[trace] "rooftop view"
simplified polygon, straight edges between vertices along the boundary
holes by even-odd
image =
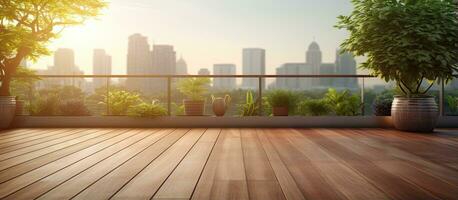
[[[244,0],[168,0],[0,0],[0,199],[458,199],[458,0],[286,0],[280,1]]]

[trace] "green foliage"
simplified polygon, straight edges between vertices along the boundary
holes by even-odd
[[[371,70],[374,75],[379,76],[386,81],[395,80],[406,96],[415,96],[425,94],[431,87],[422,90],[421,86],[424,79],[428,80],[431,85],[437,80],[451,80],[453,71],[458,69],[458,20],[457,13],[458,7],[454,0],[365,0],[353,0],[354,10],[349,16],[339,16],[338,28],[345,29],[350,32],[350,37],[341,44],[342,51],[350,52],[358,56],[367,56],[367,61],[360,67]]]
[[[47,96],[43,96],[39,98],[38,98],[31,104],[30,104],[28,108],[31,115],[42,116],[48,116],[57,115],[59,110],[60,101],[57,95],[51,95]]]
[[[97,16],[102,8],[108,5],[102,0],[48,0],[44,1],[32,0],[0,0],[0,80],[1,84],[0,89],[0,95],[5,96],[9,95],[11,77],[15,72],[22,59],[36,60],[41,56],[50,54],[47,46],[51,40],[56,39],[61,31],[67,27],[81,24],[89,18]]]
[[[210,85],[211,80],[208,78],[186,78],[188,79],[183,79],[178,82],[178,90],[188,98],[191,100],[203,100],[205,99],[204,95],[208,92]]]
[[[20,99],[25,99],[29,100],[33,97],[32,90],[36,82],[40,80],[40,78],[36,75],[36,71],[25,67],[18,67],[14,77],[11,81],[11,95],[16,96]]]
[[[129,116],[138,117],[152,117],[163,116],[167,114],[167,110],[156,101],[152,101],[152,103],[147,103],[143,102],[137,105],[131,106],[128,110],[128,114]]]
[[[289,111],[289,112],[293,113],[295,110],[296,104],[298,99],[298,95],[290,91],[284,90],[275,90],[270,92],[266,95],[266,97],[267,103],[272,107],[288,107]]]
[[[446,101],[449,109],[452,114],[457,113],[458,109],[458,98],[456,97],[454,97],[450,95],[449,94],[446,98]]]
[[[254,116],[258,115],[259,108],[257,99],[256,101],[254,100],[252,91],[248,91],[246,92],[246,96],[245,103],[238,106],[241,114],[241,116]]]
[[[297,110],[298,114],[306,116],[321,116],[330,114],[332,111],[331,106],[325,100],[321,99],[307,99],[298,103],[298,107]]]
[[[126,115],[129,108],[132,106],[139,104],[141,101],[140,97],[138,94],[132,93],[122,90],[115,90],[109,92],[108,97],[104,94],[104,100],[99,103],[106,106],[108,101],[108,104],[110,112],[109,114],[114,115]]]
[[[86,106],[84,101],[80,100],[70,100],[65,102],[64,102],[59,105],[59,114],[66,116],[86,116],[90,115],[90,113]]]
[[[378,95],[377,96],[372,104],[372,108],[375,116],[391,116],[391,108],[395,93],[397,92],[395,91],[391,90],[387,90]]]
[[[330,88],[332,89],[329,89],[325,96],[324,100],[330,105],[334,113],[339,116],[355,116],[360,114],[361,107],[363,106],[361,102],[359,97],[355,95],[351,95],[349,90],[345,90],[341,92],[337,92],[335,89]]]

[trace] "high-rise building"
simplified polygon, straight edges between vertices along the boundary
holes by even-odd
[[[265,68],[266,63],[265,58],[265,51],[264,49],[256,48],[247,48],[243,49],[243,59],[242,74],[245,75],[265,75]],[[258,87],[258,79],[256,78],[244,78],[242,81],[242,88],[247,89],[257,89]],[[265,87],[264,80],[263,82],[263,87]]]
[[[275,87],[279,89],[301,90],[307,90],[311,88],[311,85],[312,79],[308,78],[277,78],[276,80]],[[286,63],[276,69],[276,74],[279,75],[297,75],[310,74],[311,72],[311,68],[305,63]]]
[[[213,78],[213,88],[217,89],[230,90],[235,89],[236,87],[236,79],[235,77],[231,77],[229,78]],[[236,73],[236,65],[232,64],[215,64],[213,67],[213,74],[216,75],[235,75]]]
[[[187,64],[185,60],[181,57],[180,58],[176,63],[176,74],[181,75],[186,75],[188,74],[187,69]]]
[[[200,70],[199,68],[198,75],[210,75],[210,71],[206,68],[201,68]]]
[[[60,48],[55,51],[54,56],[54,66],[49,66],[47,70],[41,71],[41,75],[83,75],[84,73],[76,67],[75,62],[75,57],[73,49],[64,48]],[[53,78],[55,79],[50,79],[43,81],[42,87],[48,87],[52,85],[58,85],[62,86],[66,85],[70,85],[86,90],[86,86],[84,78]]]
[[[336,72],[337,74],[350,75],[356,75],[357,73],[357,65],[356,61],[351,53],[346,52],[342,53],[338,50],[336,52]],[[336,87],[342,87],[348,89],[356,89],[358,86],[358,82],[357,78],[337,78],[339,79],[335,79],[336,83]]]
[[[314,75],[319,75],[320,73],[320,69],[322,62],[322,53],[319,46],[317,42],[313,41],[309,46],[307,51],[306,54],[306,62],[311,68],[311,74]],[[320,80],[318,79],[313,79],[312,82],[312,87],[314,87],[319,86],[320,82]]]
[[[127,65],[127,75],[135,75],[154,74],[151,66],[151,56],[150,47],[147,40],[147,37],[141,35],[137,33],[129,36],[128,42]],[[131,90],[141,91],[146,92],[151,92],[151,84],[150,79],[144,78],[128,78],[126,81],[126,87]]]
[[[174,47],[170,45],[153,45],[152,58],[152,66],[153,72],[154,74],[163,75],[174,75],[176,72],[176,52],[174,51]],[[160,79],[156,78],[151,80],[151,85],[157,93],[157,91],[164,92],[167,88],[167,81],[164,79]]]
[[[96,75],[111,75],[111,71],[112,71],[111,67],[112,63],[111,58],[112,57],[107,54],[106,54],[105,50],[101,49],[94,49],[93,56],[93,74]],[[106,87],[106,78],[94,78],[93,81],[93,88],[94,90],[101,87]]]
[[[336,65],[333,63],[322,63],[320,67],[320,74],[325,75],[331,75],[336,74]],[[324,78],[320,78],[320,83],[319,87],[322,88],[326,88],[335,87],[335,78],[332,78],[326,77]]]

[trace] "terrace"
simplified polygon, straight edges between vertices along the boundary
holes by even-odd
[[[375,77],[364,75],[310,75],[218,76],[212,75],[204,76],[182,75],[95,76],[91,75],[65,76],[41,76],[41,81],[48,79],[63,79],[100,78],[105,80],[104,93],[109,94],[114,83],[109,79],[120,78],[138,78],[165,79],[167,88],[161,104],[167,109],[167,115],[159,117],[136,117],[107,115],[110,111],[110,104],[104,104],[106,110],[94,116],[16,116],[13,129],[3,131],[0,135],[0,198],[5,199],[206,199],[455,199],[458,195],[458,133],[456,116],[451,115],[444,98],[452,92],[445,84],[436,86],[432,92],[437,98],[442,112],[435,134],[423,134],[403,132],[392,129],[391,116],[374,116],[368,108],[366,81]],[[173,88],[174,79],[191,77],[207,78],[256,78],[260,84],[255,94],[261,97],[271,92],[261,85],[267,78],[287,78],[317,79],[358,78],[361,86],[351,92],[358,95],[362,105],[357,116],[293,116],[273,117],[265,109],[256,116],[241,116],[229,113],[222,117],[215,117],[208,108],[205,116],[190,116],[174,115],[173,103],[182,101]],[[258,102],[263,109],[269,108]]]

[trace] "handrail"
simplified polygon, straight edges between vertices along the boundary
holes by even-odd
[[[35,76],[46,78],[190,78],[194,77],[201,78],[375,78],[375,76],[369,75],[332,74],[322,75],[324,74],[318,75],[307,74],[299,75],[169,75],[147,74],[142,75],[37,75]],[[32,77],[30,76],[13,76],[16,77]]]

